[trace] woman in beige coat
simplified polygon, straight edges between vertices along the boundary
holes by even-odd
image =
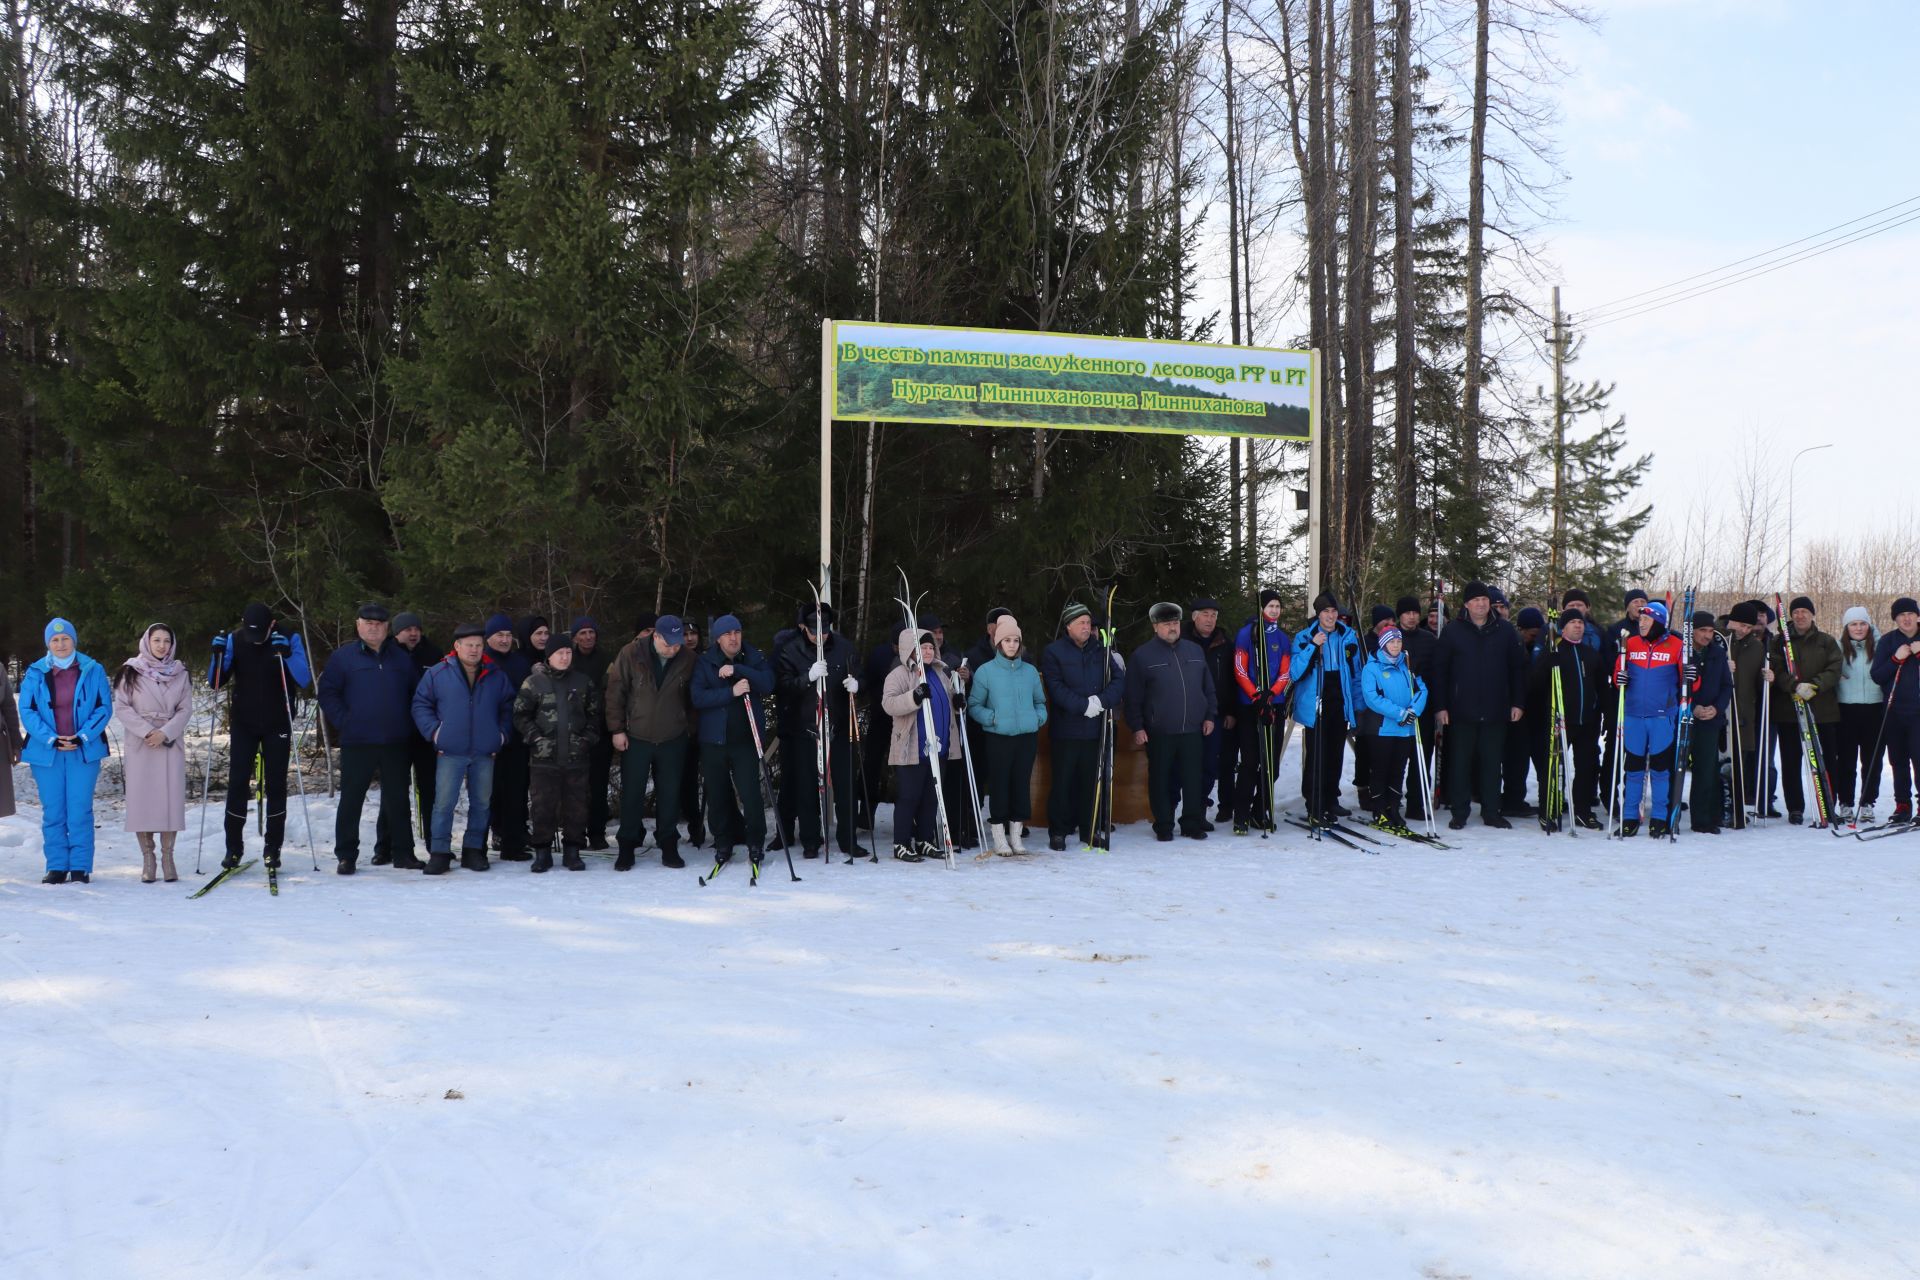
[[[12,687],[4,664],[0,662],[0,818],[12,816],[16,813],[11,769],[19,763],[24,737]]]
[[[122,667],[114,682],[114,713],[125,739],[126,830],[136,835],[143,855],[142,882],[151,883],[156,879],[155,834],[159,836],[162,873],[168,883],[178,879],[173,857],[176,834],[185,829],[186,756],[184,743],[192,708],[191,680],[184,665],[175,658],[174,634],[165,624],[154,624],[143,634],[137,654]]]
[[[935,758],[960,759],[959,689],[939,654],[931,633],[915,627],[901,630],[897,643],[901,665],[887,674],[880,706],[893,719],[888,761],[896,770],[895,837],[893,857],[910,862],[945,856],[936,815]],[[936,748],[930,753],[925,742],[927,719],[922,703],[931,706]]]

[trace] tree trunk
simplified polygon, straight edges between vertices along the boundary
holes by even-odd
[[[1392,157],[1395,193],[1395,393],[1394,476],[1395,526],[1402,531],[1401,544],[1411,549],[1417,499],[1414,451],[1414,406],[1416,375],[1413,190],[1414,173],[1412,64],[1411,55],[1413,0],[1396,0]]]
[[[1483,331],[1483,257],[1485,216],[1484,181],[1488,103],[1488,64],[1490,0],[1477,0],[1472,118],[1470,133],[1463,393],[1458,452],[1461,479],[1478,529],[1481,461],[1481,374]],[[1476,533],[1471,559],[1477,563],[1480,552]]]
[[[1345,553],[1342,578],[1350,595],[1362,570],[1373,519],[1373,441],[1371,312],[1373,300],[1372,222],[1377,195],[1377,168],[1374,160],[1377,107],[1375,90],[1372,0],[1349,0],[1348,151],[1348,206],[1346,282],[1346,341],[1347,424],[1342,545]]]

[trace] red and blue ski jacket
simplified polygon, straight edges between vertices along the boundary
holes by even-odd
[[[1625,714],[1631,717],[1654,717],[1676,714],[1679,706],[1683,648],[1681,640],[1670,632],[1655,640],[1640,636],[1630,636],[1624,641],[1620,655],[1620,677],[1625,689]],[[1698,677],[1693,688],[1698,689]]]

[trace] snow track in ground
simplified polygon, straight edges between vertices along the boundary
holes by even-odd
[[[1302,834],[1156,845],[1142,827],[1122,830],[1114,852],[914,866],[802,862],[799,886],[778,866],[696,887],[705,863],[528,876],[525,863],[434,879],[365,866],[351,879],[309,871],[296,807],[279,900],[256,869],[193,903],[191,827],[179,885],[139,885],[134,844],[105,810],[95,885],[41,887],[37,813],[0,824],[0,1274],[11,1280],[89,1276],[1253,1276],[1513,1280],[1638,1276],[1866,1280],[1920,1274],[1920,1017],[1913,929],[1920,916],[1920,835],[1864,844],[1788,827],[1663,843],[1467,829],[1448,853],[1397,841],[1370,857]],[[334,807],[316,798],[312,810],[325,868]]]

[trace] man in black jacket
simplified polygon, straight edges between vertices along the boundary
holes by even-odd
[[[1500,812],[1500,772],[1508,728],[1522,717],[1524,702],[1524,661],[1519,639],[1511,624],[1493,616],[1490,594],[1484,583],[1472,582],[1463,591],[1464,616],[1449,624],[1438,640],[1432,691],[1438,704],[1438,722],[1448,735],[1449,791],[1452,813],[1451,830],[1465,827],[1474,794],[1481,796],[1483,821],[1490,827],[1505,829],[1511,825]]]
[[[1219,625],[1219,603],[1208,597],[1198,597],[1191,602],[1183,636],[1199,646],[1207,657],[1220,703],[1221,720],[1215,721],[1224,731],[1226,715],[1231,707],[1233,636]],[[1202,749],[1202,797],[1218,796],[1217,802],[1223,813],[1230,807],[1238,744],[1230,748],[1232,733],[1216,732],[1204,738]]]
[[[1545,786],[1547,771],[1544,753],[1560,750],[1552,736],[1550,718],[1552,672],[1559,670],[1567,747],[1572,757],[1572,778],[1562,780],[1562,806],[1570,808],[1577,825],[1595,831],[1601,826],[1595,814],[1599,771],[1599,737],[1602,721],[1601,708],[1607,701],[1607,668],[1602,664],[1597,649],[1587,643],[1588,626],[1584,613],[1574,608],[1559,617],[1560,644],[1543,648],[1529,666],[1527,681],[1529,695],[1547,718],[1541,756],[1536,763],[1542,783],[1540,798],[1543,814],[1550,803]]]
[[[1183,834],[1191,839],[1206,840],[1207,830],[1200,810],[1201,744],[1214,730],[1219,699],[1205,655],[1198,646],[1181,637],[1182,610],[1176,603],[1159,602],[1148,612],[1155,636],[1135,650],[1127,662],[1124,701],[1126,722],[1134,731],[1135,746],[1146,747],[1149,770],[1149,796],[1156,839],[1172,841],[1177,811]]]
[[[1439,638],[1422,624],[1425,614],[1417,596],[1401,596],[1395,606],[1396,622],[1402,633],[1404,659],[1411,673],[1423,683],[1431,686]],[[1430,698],[1419,719],[1420,749],[1430,778],[1433,765],[1436,736],[1437,710]],[[1404,814],[1409,819],[1425,818],[1426,797],[1410,786],[1406,799]]]
[[[827,743],[835,842],[841,852],[852,856],[858,842],[851,767],[850,720],[854,710],[852,699],[862,685],[852,669],[855,658],[853,644],[832,628],[828,605],[819,613],[805,613],[794,633],[773,655],[777,697],[782,708],[790,710],[799,727],[794,754],[783,759],[783,777],[792,777],[796,791],[798,828],[805,858],[819,857],[825,842],[819,798],[819,683],[824,681]]]

